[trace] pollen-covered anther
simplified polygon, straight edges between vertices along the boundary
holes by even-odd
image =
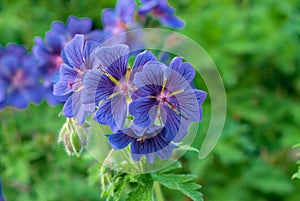
[[[145,137],[143,136],[139,138],[138,137],[137,142],[144,143],[145,139]]]
[[[78,74],[83,75],[83,71],[78,68],[74,68],[74,69]]]

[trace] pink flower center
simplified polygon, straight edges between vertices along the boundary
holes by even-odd
[[[157,97],[158,102],[159,100],[160,105],[163,105],[164,103],[168,103],[169,93],[163,92],[161,92]]]
[[[120,88],[121,93],[125,95],[126,94],[128,94],[128,87],[126,83],[124,84],[122,84]]]
[[[16,88],[21,88],[25,84],[23,80],[24,76],[24,71],[22,69],[18,69],[15,74],[12,78],[12,86],[14,86]]]
[[[63,62],[63,60],[60,55],[56,55],[58,56],[54,56],[52,60],[53,68],[51,68],[49,69],[52,74],[57,72],[58,70],[59,72],[60,67]]]
[[[156,7],[152,10],[152,14],[157,17],[161,17],[165,15],[165,13],[161,11],[158,7]]]

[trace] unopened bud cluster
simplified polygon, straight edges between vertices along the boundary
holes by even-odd
[[[80,157],[86,146],[87,146],[88,140],[90,133],[89,125],[86,123],[80,125],[75,122],[77,121],[72,118],[67,118],[66,122],[65,123],[59,133],[59,136],[58,143],[63,143],[66,151],[69,156],[74,155],[78,157]]]

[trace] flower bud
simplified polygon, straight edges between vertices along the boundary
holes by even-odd
[[[70,135],[67,133],[65,133],[63,137],[64,141],[65,149],[67,153],[70,157],[71,154],[72,156],[73,150],[70,140]]]
[[[76,155],[76,156],[80,157],[80,151],[81,153],[83,146],[82,148],[81,143],[78,135],[74,132],[73,132],[70,137],[71,144],[73,149],[73,151]]]
[[[58,143],[63,142],[67,153],[69,155],[75,155],[79,158],[81,154],[86,146],[88,142],[88,138],[90,133],[89,124],[85,123],[81,125],[77,124],[77,123],[74,119],[70,118],[68,118],[59,133],[59,136]]]

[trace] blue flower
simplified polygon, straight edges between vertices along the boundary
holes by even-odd
[[[83,18],[79,19],[73,16],[70,16],[67,21],[66,25],[59,21],[56,21],[52,23],[50,31],[46,33],[45,37],[45,41],[40,37],[36,37],[34,41],[33,53],[37,60],[39,64],[39,69],[42,77],[44,81],[45,93],[44,95],[50,105],[55,105],[61,102],[57,97],[53,96],[52,91],[53,83],[57,82],[57,76],[60,66],[63,62],[61,57],[61,53],[66,43],[72,39],[76,34],[85,34],[85,40],[90,40],[98,42],[102,42],[104,39],[103,33],[99,30],[92,31],[92,20],[88,18]]]
[[[206,96],[206,92],[197,89],[193,89],[191,86],[195,73],[193,68],[188,62],[182,62],[182,58],[176,57],[171,62],[169,68],[160,62],[149,62],[144,66],[142,71],[137,73],[134,79],[134,83],[138,90],[134,93],[132,102],[129,106],[129,111],[134,117],[133,123],[136,125],[144,128],[153,124],[158,119],[161,121],[166,129],[166,139],[172,141],[177,142],[181,141],[186,134],[185,130],[188,126],[190,122],[194,121],[199,122],[202,118],[202,104]]]
[[[0,57],[0,109],[9,106],[15,107],[21,109],[25,109],[30,102],[40,103],[41,99],[41,86],[40,86],[38,74],[36,66],[36,61],[33,56],[27,53],[25,47],[23,46],[12,44],[10,44],[6,46],[6,48],[1,50]]]
[[[129,49],[127,45],[116,45],[112,47],[102,47],[97,50],[96,54],[99,60],[100,64],[99,68],[86,73],[83,79],[83,84],[84,88],[82,101],[86,104],[92,104],[100,105],[95,115],[94,120],[101,124],[109,125],[114,132],[115,132],[123,128],[127,114],[127,105],[131,95],[135,89],[132,82],[135,74],[138,73],[147,62],[156,60],[155,56],[151,53],[147,51],[138,54],[132,68],[128,68],[128,61]]]
[[[142,2],[142,6],[139,7],[139,13],[141,16],[145,16],[148,13],[150,13],[159,19],[160,23],[166,26],[168,26],[174,28],[180,28],[184,27],[185,23],[174,15],[175,14],[175,10],[168,4],[167,0],[139,0]]]
[[[142,156],[146,156],[149,163],[153,162],[155,155],[159,158],[164,160],[168,158],[172,155],[173,149],[178,148],[172,142],[180,142],[187,133],[189,124],[193,121],[201,121],[202,117],[202,104],[206,96],[206,92],[192,88],[191,84],[194,78],[195,72],[192,66],[188,62],[183,62],[181,57],[176,57],[171,62],[169,68],[160,62],[154,61],[147,62],[140,71],[135,74],[133,82],[137,89],[132,95],[133,100],[129,106],[129,111],[134,117],[133,124],[128,128],[119,130],[113,134],[107,136],[109,142],[115,150],[126,148],[130,143],[130,150],[133,160],[139,161]]]
[[[149,163],[153,163],[155,155],[159,158],[164,160],[169,158],[172,154],[173,149],[178,148],[166,138],[167,131],[166,133],[166,127],[156,126],[153,125],[143,129],[141,129],[136,126],[132,125],[132,126],[126,129],[120,130],[113,134],[107,135],[109,142],[113,148],[117,150],[122,149],[126,147],[130,144],[130,150],[133,160],[139,161],[142,156],[146,156]]]
[[[58,82],[54,85],[54,89],[53,93],[55,96],[68,97],[64,105],[63,109],[63,113],[66,117],[70,118],[75,117],[79,124],[83,123],[86,115],[92,113],[94,110],[95,104],[81,104],[82,88],[82,78],[87,70],[92,68],[97,65],[93,52],[99,44],[92,41],[85,42],[84,35],[78,34],[68,43],[66,45],[63,51],[63,58],[64,62],[61,66],[60,71],[60,78]]]
[[[114,9],[104,9],[102,16],[102,21],[104,25],[104,29],[108,31],[113,35],[121,33],[126,30],[132,28],[136,26],[134,18],[135,8],[136,10],[136,4],[134,0],[119,0],[116,4],[116,8]]]
[[[5,201],[4,196],[2,190],[2,183],[0,178],[0,201]],[[1,55],[0,54],[0,56],[1,56]]]

